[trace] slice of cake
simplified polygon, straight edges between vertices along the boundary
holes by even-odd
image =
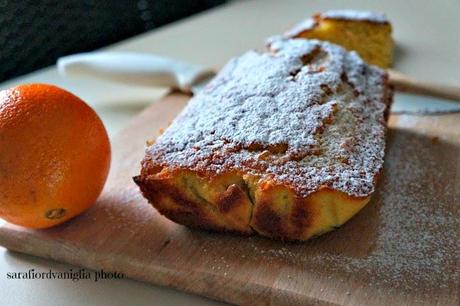
[[[337,10],[314,15],[314,16],[298,24],[286,32],[285,36],[289,38],[294,38],[317,39],[333,42],[342,46],[349,50],[355,50],[366,61],[371,64],[377,65],[383,68],[388,68],[392,65],[393,43],[391,35],[392,29],[391,25],[385,15],[380,13],[349,10]]]
[[[337,45],[317,40],[275,38],[270,41],[269,51],[264,53],[250,51],[230,61],[208,86],[192,99],[171,125],[146,152],[140,175],[134,178],[144,195],[161,214],[178,223],[193,227],[246,234],[254,233],[279,239],[302,240],[327,232],[343,224],[369,202],[383,164],[385,144],[386,116],[392,97],[387,75],[383,70],[367,64],[355,53],[350,53]]]

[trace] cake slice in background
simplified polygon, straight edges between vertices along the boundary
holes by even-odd
[[[336,10],[316,14],[311,18],[306,19],[287,31],[284,35],[289,38],[319,39],[338,44],[349,50],[354,50],[367,62],[385,68],[390,67],[392,63],[393,51],[392,28],[390,23],[384,14],[374,12],[347,10]]]

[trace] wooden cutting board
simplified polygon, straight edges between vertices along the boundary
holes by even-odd
[[[11,250],[53,259],[88,268],[117,271],[135,279],[176,288],[232,303],[250,305],[346,304],[361,305],[398,305],[402,304],[447,305],[459,305],[459,267],[460,193],[460,114],[433,116],[400,115],[391,117],[384,173],[372,201],[356,216],[340,229],[305,243],[285,243],[258,237],[243,237],[192,230],[169,221],[158,214],[141,196],[131,177],[137,174],[147,139],[151,139],[175,117],[189,98],[179,94],[170,94],[147,109],[113,140],[113,162],[106,188],[95,206],[82,215],[63,225],[47,230],[30,230],[7,224],[0,228],[0,244]]]

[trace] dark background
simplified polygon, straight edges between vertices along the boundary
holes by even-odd
[[[226,2],[226,0],[115,0],[108,1],[88,0],[0,0],[0,82],[24,74],[46,66],[53,65],[58,57],[73,53],[88,51],[122,40],[129,37],[161,26]]]

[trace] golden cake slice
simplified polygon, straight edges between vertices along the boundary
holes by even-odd
[[[355,50],[366,62],[385,68],[390,67],[392,63],[393,51],[393,41],[391,35],[392,29],[391,25],[385,15],[380,13],[372,12],[348,10],[336,10],[314,15],[313,17],[303,21],[292,28],[285,33],[285,37],[292,38],[319,39],[332,42],[340,45],[349,50]]]
[[[230,61],[208,86],[192,99],[171,125],[146,152],[140,175],[134,178],[144,195],[161,214],[178,223],[193,227],[246,234],[255,233],[270,237],[289,240],[303,240],[329,231],[343,224],[369,202],[383,164],[387,113],[392,97],[386,72],[362,62],[359,56],[331,43],[315,40],[273,38],[269,43],[269,52],[261,53],[252,50]]]

